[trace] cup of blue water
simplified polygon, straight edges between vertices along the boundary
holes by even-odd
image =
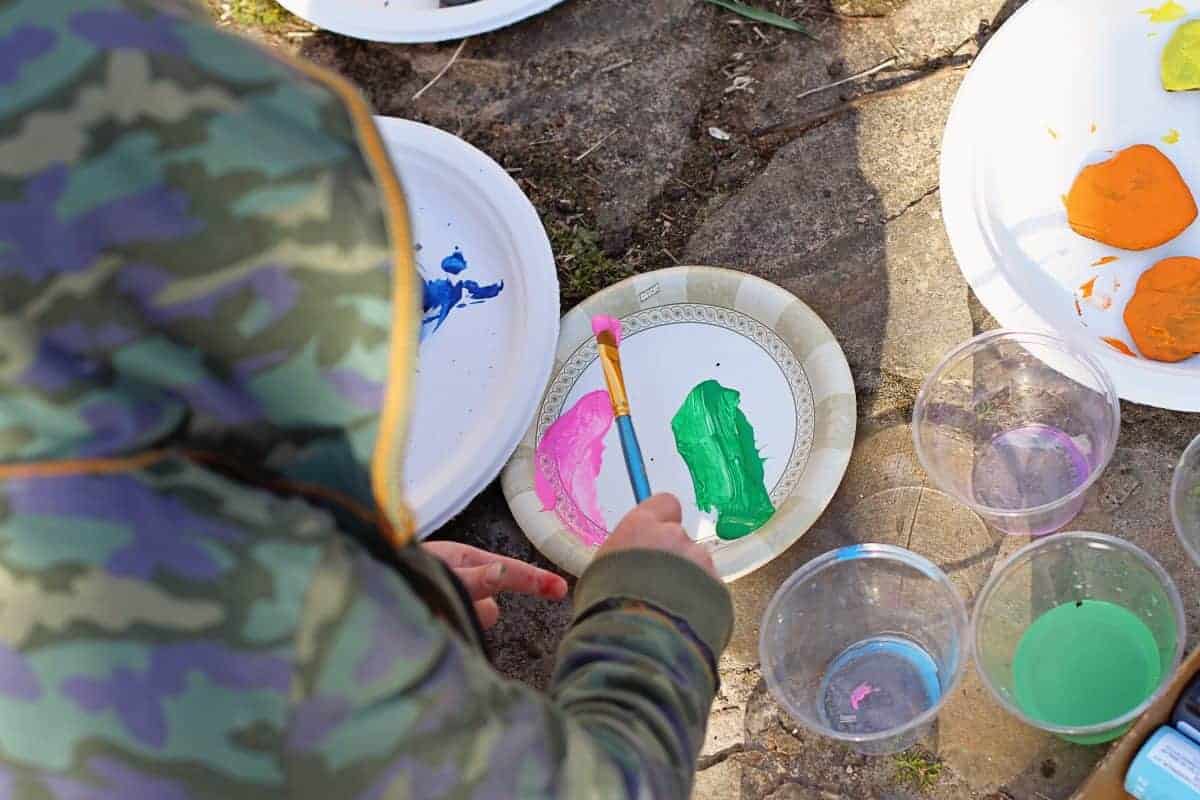
[[[893,753],[907,748],[929,731],[944,701],[963,674],[968,635],[968,618],[964,604],[946,575],[930,561],[900,547],[878,544],[863,544],[838,549],[815,558],[793,573],[775,594],[767,608],[760,630],[760,657],[766,684],[774,699],[803,727],[870,755]]]
[[[912,427],[917,456],[933,481],[996,528],[1012,534],[1041,535],[1060,529],[1080,512],[1087,492],[1106,467],[1114,451],[1120,428],[1119,400],[1109,376],[1095,359],[1057,337],[1045,334],[1002,330],[979,335],[948,353],[923,384],[914,407]]]
[[[1184,611],[1178,590],[1164,569],[1145,551],[1126,541],[1101,533],[1073,532],[1044,537],[1020,549],[995,571],[976,600],[973,621],[973,659],[984,684],[1004,708],[1024,722],[1079,744],[1099,744],[1120,736],[1164,690],[1181,657],[1186,635]]]
[[[1200,566],[1200,436],[1196,436],[1185,450],[1175,469],[1170,492],[1170,509],[1176,534],[1194,562]]]

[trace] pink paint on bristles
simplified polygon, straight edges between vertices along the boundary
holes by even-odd
[[[620,320],[614,317],[606,315],[597,315],[592,317],[591,323],[594,336],[599,336],[602,332],[607,331],[612,333],[617,344],[620,344],[622,333],[622,328]]]

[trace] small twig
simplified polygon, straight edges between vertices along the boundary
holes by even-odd
[[[603,68],[598,71],[598,74],[604,74],[627,66],[633,63],[635,59],[627,58]]]
[[[908,92],[914,90],[926,80],[943,77],[949,74],[967,69],[969,64],[945,66],[923,74],[899,85],[861,95],[793,123],[779,123],[754,130],[750,136],[756,139],[771,135],[787,135],[793,138],[802,134],[831,119],[874,100]]]
[[[469,39],[470,38],[464,38],[447,62],[430,81],[413,95],[412,101],[418,100],[422,95],[442,78],[459,57]]]
[[[592,175],[585,174],[584,177],[603,189],[604,187],[602,183]]]
[[[557,137],[550,137],[541,139],[528,143],[528,146],[533,146],[545,144],[554,142],[558,140]]]
[[[666,248],[662,248],[662,252],[668,256],[672,262],[676,265],[680,264],[679,260]]]
[[[870,68],[833,82],[807,90],[797,95],[796,99],[798,100],[856,80],[879,72],[896,63],[897,58],[894,56]]]
[[[505,171],[511,174],[514,174],[523,172],[523,168],[505,168]]]
[[[752,31],[764,42],[769,45],[772,44],[772,40],[765,35],[757,26],[752,26]]]
[[[574,158],[572,162],[577,163],[581,161],[598,149],[604,142],[617,133],[619,129],[614,129],[600,139],[594,144],[582,153]]]

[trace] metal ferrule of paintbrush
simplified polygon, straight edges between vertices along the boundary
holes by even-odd
[[[615,416],[630,416],[630,407],[619,356],[618,346],[612,333],[608,331],[603,331],[597,335],[597,349],[606,384],[610,395]]]

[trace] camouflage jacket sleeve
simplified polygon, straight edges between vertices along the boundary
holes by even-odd
[[[666,554],[634,550],[602,559],[584,574],[576,590],[576,617],[562,644],[549,694],[497,676],[482,657],[429,612],[404,582],[372,560],[345,550],[326,560],[314,584],[299,641],[301,670],[289,741],[288,782],[301,796],[369,798],[514,797],[687,798],[717,680],[714,659],[727,641],[733,615],[727,590],[690,563]],[[426,558],[415,548],[404,556],[411,561]]]

